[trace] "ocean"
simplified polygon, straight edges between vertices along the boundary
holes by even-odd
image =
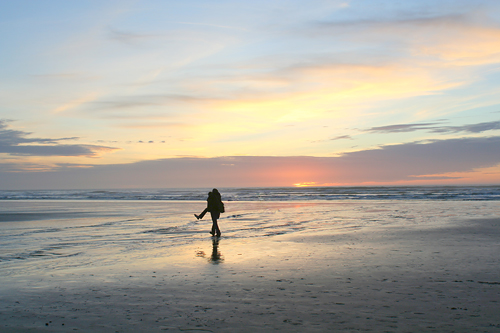
[[[398,186],[396,187],[288,187],[266,188],[219,188],[224,201],[299,201],[322,200],[458,200],[463,201],[476,200],[495,201],[500,200],[500,186]],[[174,200],[189,201],[206,200],[207,194],[211,189],[207,188],[199,189],[127,189],[93,190],[0,190],[0,200]]]

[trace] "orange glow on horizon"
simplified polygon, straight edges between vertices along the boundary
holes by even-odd
[[[315,182],[300,182],[302,183],[298,183],[292,184],[296,187],[304,187],[317,186],[321,186],[319,185]]]
[[[307,182],[301,182],[299,183],[294,183],[293,186],[296,187],[326,187],[345,186],[351,186],[354,184],[335,183],[327,183]]]

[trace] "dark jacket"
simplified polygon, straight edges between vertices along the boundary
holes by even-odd
[[[224,206],[222,202],[221,197],[219,193],[215,193],[211,192],[213,193],[207,198],[207,207],[209,212],[217,213],[223,213],[224,211]]]

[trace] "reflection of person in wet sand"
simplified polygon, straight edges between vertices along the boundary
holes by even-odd
[[[209,260],[211,262],[215,264],[216,264],[224,260],[222,257],[222,256],[218,249],[219,241],[219,239],[218,238],[214,238],[212,242],[213,248],[211,256]]]
[[[219,219],[221,213],[225,212],[224,204],[221,199],[221,195],[217,189],[213,189],[208,195],[207,202],[207,208],[199,215],[194,214],[197,219],[202,219],[207,212],[210,212],[213,224],[210,233],[213,237],[215,235],[218,237],[222,236],[219,228],[217,220]]]
[[[223,256],[219,250],[219,244],[220,238],[216,237],[212,237],[212,252],[208,259],[204,251],[197,251],[196,255],[197,257],[201,257],[207,259],[210,263],[214,264],[218,264],[224,261],[224,260]]]

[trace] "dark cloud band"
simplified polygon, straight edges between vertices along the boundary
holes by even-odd
[[[500,135],[495,137],[440,140],[425,143],[417,142],[386,146],[380,148],[348,153],[338,157],[276,156],[242,156],[207,158],[188,157],[164,159],[117,165],[93,166],[88,165],[84,168],[74,168],[70,166],[61,166],[57,169],[49,172],[9,172],[8,165],[0,166],[0,187],[29,189],[38,188],[95,188],[172,187],[195,187],[274,186],[291,186],[295,183],[301,182],[353,184],[395,182],[409,182],[428,179],[453,179],[448,176],[439,176],[447,173],[472,171],[476,169],[500,165]],[[461,179],[453,178],[456,183]]]

